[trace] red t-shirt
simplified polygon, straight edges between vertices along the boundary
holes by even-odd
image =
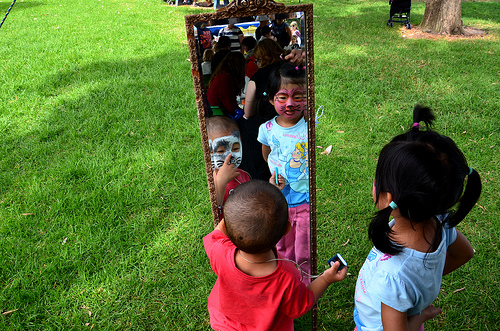
[[[228,197],[236,187],[245,182],[247,182],[251,180],[251,178],[249,174],[245,171],[241,169],[238,169],[238,172],[241,174],[229,182],[226,186],[223,202],[224,204]]]
[[[209,88],[207,92],[207,96],[208,102],[210,106],[218,106],[226,116],[227,114],[236,115],[236,109],[239,109],[237,98],[237,93],[235,92],[235,88],[236,82],[232,75],[229,73],[223,71],[218,73],[215,77],[213,77]]]
[[[206,252],[213,271],[217,274],[218,278],[208,299],[208,308],[210,315],[211,327],[216,330],[236,330],[240,331],[249,330],[263,331],[268,330],[293,330],[293,319],[300,317],[309,311],[314,304],[315,299],[313,294],[300,279],[300,273],[292,262],[279,260],[277,268],[273,273],[263,277],[253,277],[244,273],[237,268],[235,262],[236,247],[220,230],[215,230],[203,238]]]
[[[246,63],[247,64],[246,68],[246,72],[245,75],[250,78],[256,73],[259,68],[258,67],[255,63],[256,57],[253,55],[249,57]]]
[[[241,174],[229,182],[226,186],[226,189],[224,195],[223,201],[223,205],[218,207],[218,214],[219,220],[220,222],[223,218],[223,206],[225,202],[228,197],[236,187],[245,182],[247,182],[251,180],[251,178],[249,174],[245,171],[241,169],[238,169],[238,172]]]

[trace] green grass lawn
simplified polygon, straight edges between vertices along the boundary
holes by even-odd
[[[213,226],[199,133],[183,15],[211,10],[169,6],[160,0],[18,1],[0,30],[0,313],[0,329],[25,330],[145,330],[208,330],[209,322],[206,301],[215,279],[203,249],[202,238]],[[389,139],[411,125],[411,112],[417,101],[433,108],[437,116],[435,129],[454,138],[483,180],[483,193],[477,206],[459,227],[476,249],[476,256],[468,264],[443,279],[442,291],[435,303],[444,313],[425,325],[427,330],[499,330],[500,154],[500,1],[463,2],[463,24],[487,30],[488,36],[472,40],[423,40],[403,38],[400,24],[391,29],[385,25],[390,11],[387,1],[365,0],[318,1],[314,2],[316,106],[323,105],[326,111],[317,127],[317,146],[334,146],[331,155],[317,154],[318,242],[319,270],[324,270],[328,258],[339,251],[348,261],[351,273],[344,282],[333,285],[319,302],[319,330],[352,330],[353,295],[357,274],[371,246],[366,231],[372,212],[371,189],[378,152]],[[412,3],[412,23],[417,26],[423,17],[425,2]],[[12,1],[1,0],[0,15],[4,15]]]

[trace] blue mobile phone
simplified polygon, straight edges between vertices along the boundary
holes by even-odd
[[[279,178],[278,173],[278,167],[275,167],[275,177],[276,185],[279,185],[278,176]]]
[[[340,263],[340,265],[337,271],[339,271],[345,267],[347,266],[347,264],[345,260],[344,261],[343,257],[338,253],[330,259],[329,258],[328,263],[332,268],[336,261],[339,261]]]

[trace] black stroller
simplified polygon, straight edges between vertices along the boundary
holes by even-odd
[[[390,18],[387,22],[387,26],[393,27],[393,23],[395,22],[399,23],[403,23],[407,29],[411,29],[412,25],[410,22],[411,0],[389,0],[389,4],[391,5],[390,14]]]

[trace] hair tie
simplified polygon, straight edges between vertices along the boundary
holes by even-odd
[[[469,167],[469,171],[468,175],[470,176],[473,172],[473,168],[471,167]]]
[[[268,94],[265,92],[263,92],[263,96],[266,96]]]
[[[397,205],[394,201],[390,201],[392,202],[388,205],[394,210],[399,207]]]
[[[418,130],[420,126],[418,122],[414,122],[416,123],[413,123],[412,128],[417,128]]]
[[[302,68],[298,66],[296,66],[295,69],[296,70],[298,71],[302,69],[305,69],[307,67],[303,66]]]

